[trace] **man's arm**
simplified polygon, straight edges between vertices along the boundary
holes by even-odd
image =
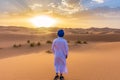
[[[67,41],[65,41],[65,48],[66,56],[66,60],[68,57],[68,50],[69,50]]]
[[[55,52],[54,49],[55,41],[53,41],[51,49],[53,53]]]

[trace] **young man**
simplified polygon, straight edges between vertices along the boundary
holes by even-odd
[[[63,37],[64,35],[64,31],[63,30],[59,30],[57,34],[58,36],[58,38],[54,39],[52,46],[52,50],[54,54],[54,64],[56,72],[56,76],[55,76],[54,80],[58,80],[56,79],[60,78],[60,80],[63,80],[64,78],[62,74],[67,72],[66,64],[66,60],[68,56],[68,47],[67,42]],[[60,77],[59,75],[60,73]]]

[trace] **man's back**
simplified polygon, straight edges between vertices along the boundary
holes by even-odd
[[[56,57],[57,56],[64,56],[68,53],[68,49],[67,42],[64,38],[59,37],[57,38],[53,41],[53,49]]]
[[[64,78],[62,74],[67,72],[66,61],[66,59],[68,55],[68,48],[67,41],[63,38],[64,34],[64,31],[63,30],[59,30],[57,34],[58,36],[59,37],[55,39],[52,44],[52,50],[54,54],[54,64],[56,73],[56,77],[55,75],[54,80],[58,80],[57,79],[63,80]],[[60,78],[59,76],[58,74],[60,73]]]

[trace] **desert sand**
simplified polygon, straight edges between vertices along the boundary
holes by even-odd
[[[53,53],[47,52],[46,51],[50,50],[51,46],[51,44],[46,43],[47,40],[51,40],[51,41],[56,37],[55,32],[58,30],[53,30],[49,29],[47,32],[45,29],[44,33],[34,30],[24,28],[20,29],[18,28],[1,27],[0,32],[0,80],[53,80],[55,74],[54,67],[54,57]],[[69,30],[64,30],[67,32],[65,37],[69,42],[69,55],[67,60],[68,74],[65,74],[65,80],[120,80],[120,39],[119,34],[120,36],[119,30],[105,30],[107,29],[101,31],[101,30],[96,31],[96,30],[89,33],[87,31],[86,35],[83,31],[82,33],[79,32],[81,31],[77,30],[70,31],[73,29],[67,29]],[[40,41],[41,45],[39,46],[30,47],[30,46],[27,42],[28,39],[32,42],[36,42]],[[79,36],[81,40],[86,40],[88,44],[79,44],[74,42],[78,39]],[[14,44],[21,44],[22,46],[17,48],[13,47]],[[79,33],[81,35],[76,35]],[[72,32],[74,31],[74,35]]]

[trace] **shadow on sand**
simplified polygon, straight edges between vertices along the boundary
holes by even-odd
[[[19,48],[15,48],[11,47],[7,48],[1,48],[0,51],[0,59],[3,59],[13,57],[24,55],[33,54],[38,54],[43,52],[46,53],[46,51],[50,49],[50,45],[45,46],[47,45],[43,45],[41,46],[37,46],[33,47],[27,46],[23,46]]]

